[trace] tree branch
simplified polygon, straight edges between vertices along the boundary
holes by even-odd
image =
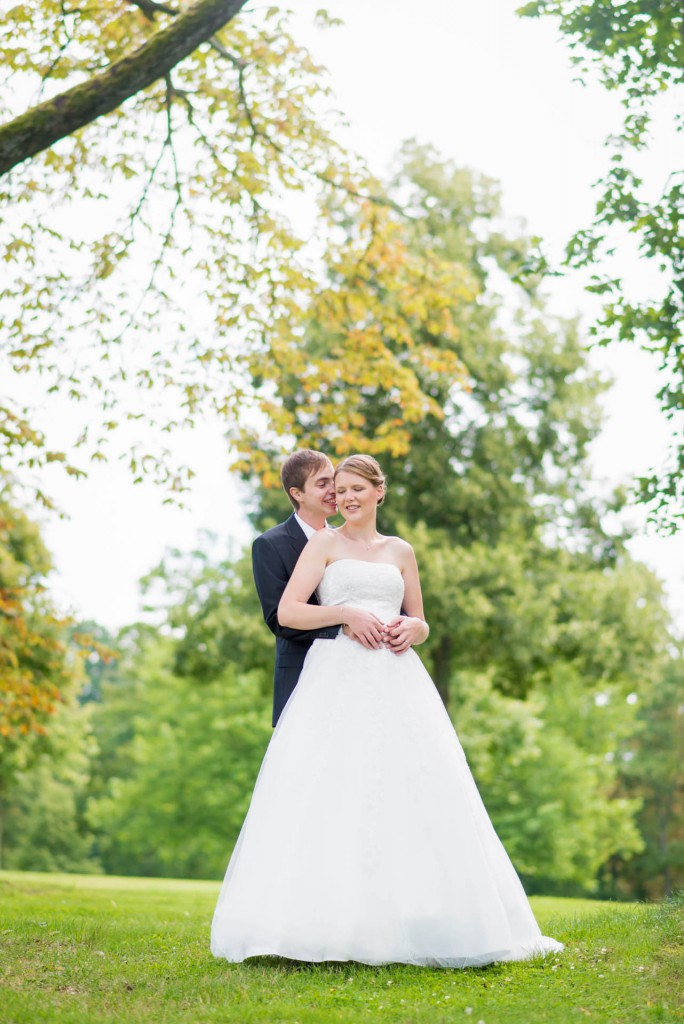
[[[200,0],[135,52],[115,63],[104,72],[37,106],[0,128],[0,176],[117,107],[127,99],[166,75],[177,64],[188,56],[201,44],[207,41],[236,15],[245,4],[247,0]]]
[[[235,60],[231,54],[223,54],[238,68],[238,89],[240,100],[252,134],[253,141],[259,138],[284,160],[295,166],[298,166],[291,154],[287,152],[286,148],[277,142],[262,128],[256,125],[252,113],[245,88],[244,79],[247,66],[244,62]],[[311,168],[302,168],[306,173],[328,185],[341,190],[353,198],[371,202],[392,209],[403,217],[409,219],[409,215],[395,201],[388,197],[371,193],[363,193],[344,183],[337,181],[329,175]]]
[[[72,36],[67,23],[67,17],[70,12],[67,12],[64,0],[61,0],[61,17],[65,38],[56,56],[47,70],[42,76],[40,88],[36,99],[40,101],[46,83],[61,60],[72,40]]]
[[[160,12],[168,14],[172,16],[176,16],[180,13],[178,9],[171,8],[167,5],[156,0],[128,0],[133,4],[139,8],[148,20],[154,20],[155,15]]]
[[[246,66],[245,62],[238,58],[229,51],[223,45],[216,37],[212,37],[209,42],[213,49],[230,62],[235,67],[243,70]]]

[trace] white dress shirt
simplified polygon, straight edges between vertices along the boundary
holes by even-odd
[[[318,531],[312,527],[301,518],[295,510],[294,516],[297,522],[303,531],[307,539],[308,540]],[[326,521],[325,529],[334,529]]]

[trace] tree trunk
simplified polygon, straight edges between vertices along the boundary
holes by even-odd
[[[671,896],[673,891],[671,869],[670,871],[669,855],[668,832],[671,813],[671,807],[669,801],[661,810],[659,818],[659,825],[658,842],[663,872],[663,895],[667,897]]]
[[[157,33],[142,47],[114,64],[104,72],[31,109],[0,128],[0,176],[101,116],[114,110],[126,100],[164,76],[175,66],[232,19],[245,4],[247,0],[200,0],[175,19],[172,24]]]

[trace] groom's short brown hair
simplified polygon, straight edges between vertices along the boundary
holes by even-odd
[[[303,490],[307,481],[311,474],[330,462],[329,457],[323,453],[315,450],[305,449],[299,449],[287,458],[281,469],[281,479],[283,487],[296,512],[299,508],[299,504],[290,493],[291,488]]]

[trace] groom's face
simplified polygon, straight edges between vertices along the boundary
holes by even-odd
[[[333,466],[329,462],[313,472],[306,481],[303,489],[295,492],[295,497],[299,503],[300,514],[303,512],[317,518],[322,514],[326,517],[336,514],[337,508],[336,501]]]

